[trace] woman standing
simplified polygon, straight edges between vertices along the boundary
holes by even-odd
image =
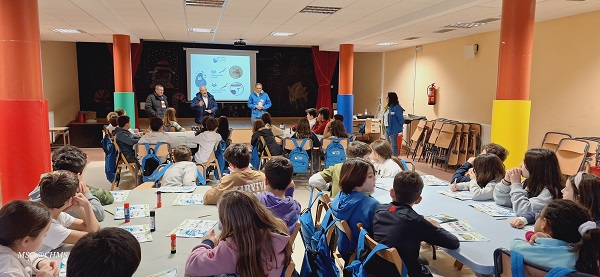
[[[386,138],[392,147],[392,152],[393,156],[398,156],[398,135],[403,133],[403,129],[404,123],[404,119],[403,115],[404,109],[400,106],[397,94],[394,92],[388,92],[387,101],[387,105],[383,117],[383,122],[386,129]]]

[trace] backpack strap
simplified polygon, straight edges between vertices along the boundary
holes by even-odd
[[[153,150],[154,150],[154,153],[156,153],[159,148],[163,143],[164,142],[157,142]]]
[[[314,199],[312,198],[313,194],[313,190],[311,189],[310,197],[309,200],[309,204],[307,209],[309,210],[311,209],[313,205],[319,197],[320,196],[324,193],[322,192],[317,193]]]
[[[167,169],[171,167],[174,164],[172,163],[167,163],[162,169],[157,172],[156,171],[155,180],[156,180],[155,183],[158,183],[159,181],[165,173]]]
[[[144,143],[146,150],[146,154],[150,154],[151,153],[150,151],[152,150],[148,142],[146,142]]]
[[[197,179],[198,181],[196,183],[197,186],[202,185],[206,185],[206,181],[200,170],[197,168],[196,167],[197,171]]]
[[[560,277],[569,275],[577,271],[575,270],[574,270],[562,267],[554,267],[544,276],[549,277]]]
[[[523,255],[517,252],[513,251],[510,252],[511,264],[511,268],[512,276],[517,277],[525,277],[524,270],[524,259]]]
[[[409,170],[407,163],[402,159],[400,159],[400,163],[401,162],[403,166],[406,171],[410,171]]]
[[[293,138],[293,136],[291,139],[294,144],[295,148],[296,148],[300,147],[296,139],[297,138]]]
[[[304,147],[306,143],[308,140],[308,138],[304,138],[301,143],[299,147],[296,143],[296,147],[298,147],[302,149],[303,151],[304,149]]]

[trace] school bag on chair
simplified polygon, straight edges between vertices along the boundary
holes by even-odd
[[[344,139],[342,138],[329,138],[332,142],[332,143],[328,145],[325,151],[325,168],[327,168],[331,166],[339,163],[343,163],[346,159],[346,155],[345,150],[342,144],[340,142]]]
[[[339,271],[335,263],[333,256],[333,249],[328,248],[330,244],[331,246],[336,239],[335,235],[331,237],[329,242],[327,238],[327,233],[331,228],[335,228],[335,223],[339,221],[339,219],[333,219],[325,225],[325,227],[315,231],[310,241],[310,246],[305,248],[305,252],[300,273],[300,277],[310,277],[333,276],[339,276]],[[326,219],[331,214],[331,208],[325,215]]]
[[[146,155],[142,159],[141,163],[142,173],[142,182],[154,182],[158,179],[156,177],[157,169],[162,163],[159,157],[155,154],[157,149],[162,145],[162,142],[158,142],[153,149],[150,147],[149,143],[144,143],[146,150]]]
[[[364,244],[365,246],[365,238],[368,232],[364,229],[362,229],[359,235],[358,242],[357,259],[351,262],[348,266],[344,268],[343,272],[343,276],[348,277],[367,277],[368,273],[366,269],[366,266],[369,261],[377,252],[388,249],[389,247],[383,244],[379,243],[367,254],[366,258],[363,258],[366,250]],[[402,267],[402,277],[407,277],[407,270],[403,262]]]
[[[295,138],[290,138],[294,144],[295,148],[289,153],[289,158],[292,164],[294,173],[307,173],[309,168],[310,160],[309,156],[304,148],[305,144],[309,139],[303,139],[300,146]]]
[[[258,149],[258,145],[252,147],[252,151],[250,157],[250,163],[252,167],[252,169],[257,170],[259,170],[260,162],[260,158]]]
[[[102,147],[105,153],[105,174],[108,181],[112,183],[116,176],[116,161],[117,155],[116,150],[111,139],[110,139],[109,135],[105,135],[101,141]]]

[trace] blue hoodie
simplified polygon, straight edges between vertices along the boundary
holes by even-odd
[[[250,95],[247,106],[252,110],[250,115],[254,118],[260,118],[264,112],[272,106],[271,100],[270,99],[267,93],[263,91],[259,94],[255,93],[257,92],[252,92]],[[256,106],[260,103],[264,106],[262,110],[256,109]]]
[[[353,191],[349,195],[341,191],[332,201],[331,208],[334,216],[339,219],[347,221],[352,233],[352,240],[349,242],[347,236],[341,234],[338,239],[338,249],[344,259],[347,259],[349,255],[349,251],[355,251],[357,246],[359,231],[356,223],[362,223],[364,228],[370,233],[372,233],[372,224],[374,215],[379,203],[378,201],[362,192]]]
[[[285,198],[281,198],[268,191],[265,191],[257,195],[258,200],[268,208],[276,217],[281,219],[287,224],[290,234],[291,235],[295,227],[295,223],[297,222],[299,215],[301,211],[301,206],[298,201],[293,199],[294,188],[292,187],[285,190]]]

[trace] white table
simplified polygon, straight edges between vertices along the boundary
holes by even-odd
[[[413,206],[414,210],[418,213],[424,216],[440,214],[445,214],[466,221],[480,233],[491,240],[484,242],[461,242],[459,249],[453,250],[441,248],[447,253],[462,263],[470,268],[475,272],[483,274],[494,274],[493,251],[498,248],[510,248],[510,242],[516,238],[524,238],[525,230],[512,228],[509,224],[510,218],[495,218],[479,211],[467,205],[475,203],[490,202],[488,201],[475,201],[469,200],[463,201],[436,193],[440,190],[449,189],[445,186],[425,186],[422,193],[423,199],[421,203]],[[372,196],[381,203],[388,203],[392,201],[389,195],[389,190],[384,190],[376,187]],[[376,180],[376,186],[391,186],[393,183],[393,178],[381,178]]]
[[[201,215],[203,220],[213,220],[218,221],[218,215],[216,205],[171,206],[177,195],[173,193],[162,193],[162,208],[156,208],[156,189],[146,189],[144,190],[132,190],[126,200],[130,205],[143,204],[149,204],[151,210],[156,211],[156,231],[152,233],[153,241],[149,242],[140,243],[142,256],[141,262],[136,272],[133,277],[143,277],[169,269],[174,267],[178,268],[177,276],[184,276],[186,259],[191,252],[192,248],[201,243],[200,238],[184,238],[178,237],[176,242],[177,250],[176,254],[170,254],[170,238],[166,235],[186,219],[198,219]],[[138,218],[133,218],[130,223],[125,223],[124,220],[114,220],[114,216],[110,214],[115,212],[116,207],[122,207],[124,202],[120,202],[105,206],[105,210],[111,212],[106,214],[105,220],[100,223],[101,227],[119,227],[146,224],[150,223],[150,217]],[[209,190],[211,186],[199,186],[194,193],[200,194]],[[69,251],[73,247],[69,245],[55,251]]]

